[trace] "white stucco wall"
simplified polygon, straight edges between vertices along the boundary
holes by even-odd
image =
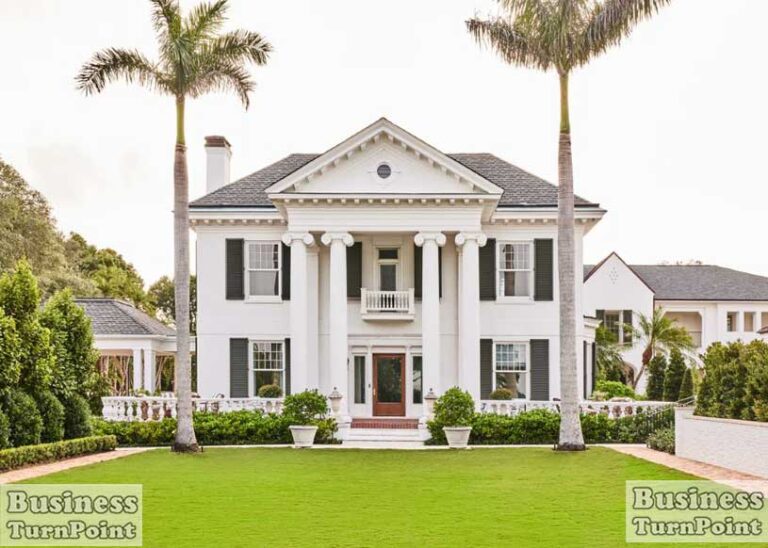
[[[762,477],[768,479],[768,461],[765,457],[768,453],[768,423],[693,416],[693,408],[677,408],[675,418],[675,451],[678,456]]]

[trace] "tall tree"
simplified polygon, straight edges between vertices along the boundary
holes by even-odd
[[[633,387],[636,387],[653,357],[661,354],[666,355],[674,351],[686,353],[694,348],[692,339],[685,327],[677,325],[677,321],[666,316],[661,308],[655,308],[650,318],[640,313],[638,327],[635,331],[635,336],[644,347],[641,367],[634,380]]]
[[[505,14],[488,19],[473,18],[466,21],[467,28],[477,42],[494,50],[509,64],[546,71],[553,69],[558,74],[560,91],[560,116],[558,162],[558,260],[559,280],[561,419],[558,450],[584,450],[584,445],[579,416],[576,342],[574,216],[574,201],[569,102],[569,78],[574,69],[584,66],[628,35],[640,21],[649,17],[672,0],[497,0]]]
[[[221,32],[228,7],[227,0],[198,4],[184,17],[176,0],[151,0],[153,19],[160,57],[155,62],[136,50],[109,48],[96,53],[82,68],[77,77],[78,88],[88,94],[101,92],[109,82],[121,80],[131,83],[135,82],[151,90],[173,97],[176,108],[176,140],[174,152],[174,245],[175,313],[177,328],[176,389],[178,401],[178,426],[173,448],[177,451],[199,451],[192,420],[191,381],[189,344],[189,251],[188,182],[185,130],[185,105],[187,98],[195,98],[214,91],[233,91],[246,108],[255,85],[245,67],[249,63],[264,65],[272,48],[260,34],[245,30]]]

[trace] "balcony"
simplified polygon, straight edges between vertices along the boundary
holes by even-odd
[[[382,320],[409,321],[414,319],[415,315],[415,302],[414,289],[399,291],[388,291],[370,290],[363,288],[361,290],[361,317],[365,320]]]

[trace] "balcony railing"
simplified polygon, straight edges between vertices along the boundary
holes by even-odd
[[[368,290],[362,287],[361,292],[361,314],[363,318],[374,319],[413,319],[415,312],[415,298],[413,289],[401,291],[384,291]]]

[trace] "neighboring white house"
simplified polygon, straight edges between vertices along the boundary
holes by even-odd
[[[586,314],[596,316],[628,347],[623,353],[625,361],[637,374],[641,366],[643,348],[620,328],[624,324],[631,324],[638,328],[638,313],[649,317],[655,307],[660,307],[666,315],[675,319],[690,332],[696,346],[696,354],[703,353],[712,342],[748,341],[762,337],[757,331],[768,325],[768,278],[713,265],[628,265],[616,253],[612,253],[596,266],[585,266],[584,293],[584,309]],[[638,385],[642,392],[645,385],[645,378],[641,378]]]
[[[265,384],[276,383],[287,393],[316,388],[328,395],[335,389],[341,393],[342,418],[399,417],[419,418],[425,414],[424,397],[431,389],[437,395],[458,384],[477,400],[486,399],[495,387],[508,387],[522,400],[551,400],[559,397],[559,357],[557,251],[557,187],[490,154],[445,154],[383,118],[322,154],[294,154],[232,183],[229,176],[230,144],[222,137],[207,137],[207,195],[190,204],[191,225],[197,236],[198,324],[198,391],[204,396],[252,397]],[[579,321],[577,337],[580,394],[591,392],[595,320]],[[576,265],[581,273],[583,238],[605,214],[598,204],[576,198]],[[581,275],[575,294],[578,319],[583,317]]]

